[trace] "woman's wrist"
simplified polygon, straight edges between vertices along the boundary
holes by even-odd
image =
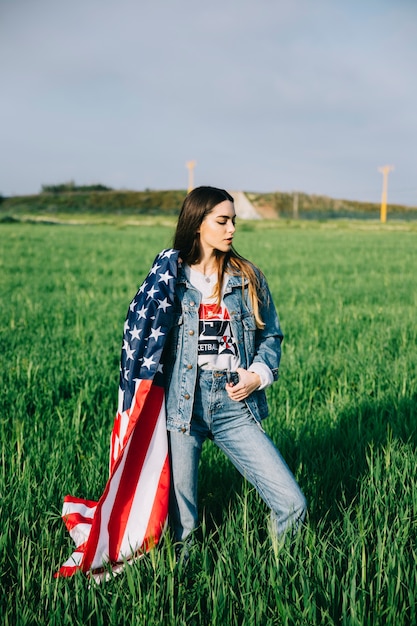
[[[270,369],[266,364],[259,362],[253,362],[248,369],[249,372],[256,373],[259,377],[260,382],[258,390],[264,389],[270,385],[274,380],[272,371]]]

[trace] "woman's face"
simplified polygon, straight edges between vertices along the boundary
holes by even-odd
[[[203,256],[209,256],[216,250],[223,252],[228,252],[231,248],[233,236],[235,231],[235,220],[236,216],[235,212],[234,205],[231,201],[225,200],[214,207],[212,211],[205,217],[199,228],[200,238],[200,245]]]

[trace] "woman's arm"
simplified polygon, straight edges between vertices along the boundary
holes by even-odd
[[[267,386],[277,380],[281,353],[281,344],[283,336],[278,317],[266,279],[261,274],[259,296],[261,317],[266,326],[262,329],[255,329],[255,348],[253,358],[247,369],[238,368],[239,380],[238,384],[227,384],[226,389],[230,398],[236,401],[244,400],[254,391]]]

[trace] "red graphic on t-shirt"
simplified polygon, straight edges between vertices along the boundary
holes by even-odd
[[[229,320],[230,318],[229,313],[226,307],[215,304],[204,304],[202,303],[199,308],[199,314],[200,320],[204,319],[205,320],[215,319],[220,320]]]
[[[230,316],[228,310],[224,305],[219,307],[217,304],[201,304],[199,310],[199,341],[198,350],[200,355],[215,355],[227,353],[237,356],[237,347],[233,337],[230,325]]]

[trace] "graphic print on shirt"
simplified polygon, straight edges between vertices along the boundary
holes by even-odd
[[[222,355],[230,355],[234,357],[238,356],[237,346],[235,340],[232,335],[229,312],[223,304],[219,307],[217,303],[212,304],[201,304],[199,310],[199,329],[198,356],[206,356],[210,358]]]

